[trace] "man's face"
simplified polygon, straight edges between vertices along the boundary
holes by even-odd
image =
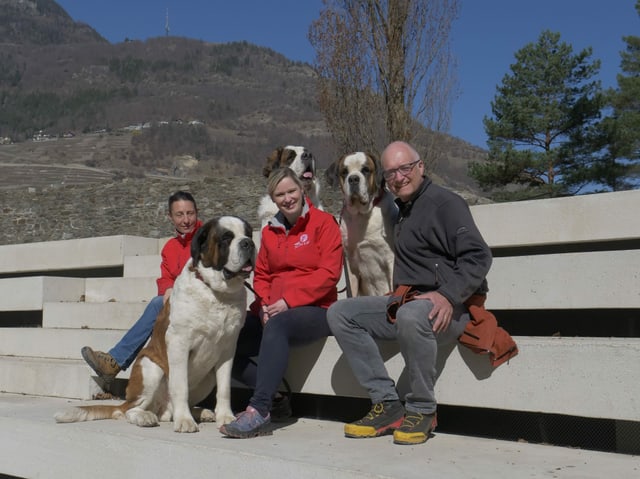
[[[408,201],[417,190],[423,181],[424,168],[424,164],[421,160],[414,158],[406,149],[398,148],[391,151],[386,151],[382,158],[383,174],[388,187],[391,192],[403,201]]]

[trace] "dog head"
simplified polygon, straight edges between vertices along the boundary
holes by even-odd
[[[191,244],[192,269],[197,271],[205,282],[213,289],[221,288],[219,279],[227,283],[239,277],[240,283],[249,276],[254,269],[256,248],[252,238],[252,228],[244,219],[234,216],[222,216],[208,221],[195,234]]]
[[[328,184],[333,186],[338,185],[342,191],[346,208],[363,212],[368,212],[373,206],[374,201],[380,194],[383,183],[381,164],[375,155],[369,152],[355,152],[344,156],[330,165],[325,174]]]
[[[302,146],[286,146],[276,148],[267,158],[265,166],[263,168],[263,176],[268,178],[273,171],[279,168],[288,167],[292,169],[304,184],[314,181],[316,177],[316,168],[315,159],[311,152]]]

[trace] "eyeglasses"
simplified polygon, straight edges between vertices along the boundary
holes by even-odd
[[[416,160],[412,162],[401,166],[397,168],[383,171],[383,177],[387,182],[395,178],[397,173],[399,173],[405,177],[409,175],[417,164],[421,161],[420,160]]]

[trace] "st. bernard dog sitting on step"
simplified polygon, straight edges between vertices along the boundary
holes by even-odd
[[[292,169],[302,182],[305,191],[305,195],[309,198],[315,207],[322,210],[322,206],[320,202],[320,183],[317,178],[316,173],[316,163],[312,153],[302,146],[290,146],[278,147],[268,156],[263,171],[263,177],[268,178],[273,171],[279,168],[288,167]],[[258,209],[258,217],[261,223],[263,228],[268,222],[278,211],[275,204],[267,194],[261,198]]]
[[[339,184],[344,200],[340,223],[347,262],[352,296],[383,295],[393,290],[393,229],[398,213],[398,209],[392,194],[384,188],[381,164],[373,154],[366,152],[355,152],[344,156],[330,165],[325,174],[329,185]]]
[[[125,402],[119,405],[98,405],[77,407],[55,414],[55,420],[61,423],[125,417],[130,422],[139,426],[156,426],[161,421],[172,421],[175,432],[198,432],[198,427],[192,411],[199,421],[215,421],[224,425],[234,419],[230,403],[231,373],[237,338],[245,320],[247,297],[244,282],[253,270],[255,263],[255,249],[250,225],[244,220],[234,216],[224,216],[207,221],[192,239],[191,257],[176,280],[170,297],[157,319],[150,341],[140,352],[133,366],[127,388]],[[190,409],[208,396],[217,383],[216,411]]]

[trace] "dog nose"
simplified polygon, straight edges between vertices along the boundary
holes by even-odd
[[[359,184],[360,180],[359,176],[353,175],[348,178],[348,183],[351,185],[355,185]]]
[[[307,160],[308,160],[312,159],[312,155],[309,151],[305,150],[304,150],[302,154],[302,159]]]

